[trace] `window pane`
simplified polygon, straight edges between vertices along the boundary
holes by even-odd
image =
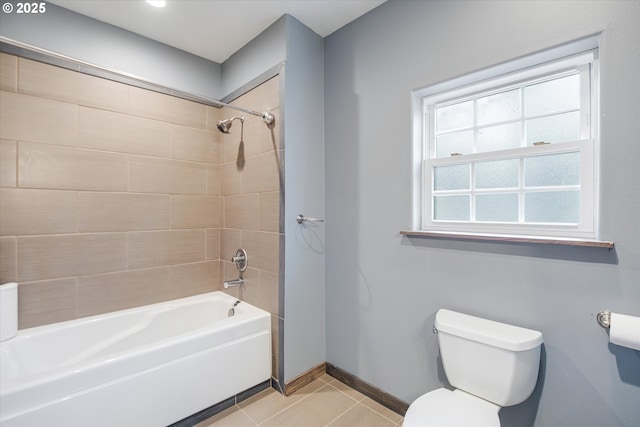
[[[444,107],[436,108],[436,131],[439,132],[473,126],[473,101],[468,101]]]
[[[526,139],[527,145],[533,145],[533,143],[542,141],[554,143],[570,141],[575,141],[580,139],[580,112],[571,112],[526,121]]]
[[[508,193],[506,194],[484,194],[476,196],[476,221],[509,222],[518,222],[518,193]]]
[[[469,189],[470,177],[470,169],[469,164],[462,164],[462,165],[434,167],[434,191],[449,190],[460,190]]]
[[[579,223],[580,217],[580,196],[579,191],[558,191],[556,192],[539,192],[525,193],[525,222],[569,223]]]
[[[478,123],[479,125],[511,120],[516,119],[520,116],[520,100],[519,89],[508,91],[480,98],[477,99],[478,117]]]
[[[519,122],[506,124],[479,129],[478,134],[478,152],[494,151],[513,148],[517,148],[521,146],[521,123]]]
[[[527,115],[539,114],[576,108],[580,108],[580,76],[577,74],[533,85],[525,88],[525,110]]]
[[[438,136],[436,140],[436,157],[449,157],[452,153],[469,154],[473,152],[473,130],[465,131]]]
[[[434,220],[441,220],[468,221],[470,216],[470,200],[468,195],[457,195],[453,196],[434,196]]]
[[[476,184],[476,188],[509,188],[518,186],[518,159],[511,159],[507,160],[480,162],[475,164]]]
[[[576,185],[580,185],[580,156],[579,152],[574,152],[570,153],[554,154],[526,158],[524,167],[525,171],[525,187],[549,186]]]

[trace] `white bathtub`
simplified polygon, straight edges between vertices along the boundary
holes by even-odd
[[[244,302],[235,307],[235,316],[226,315],[236,299],[221,292],[213,292],[192,297],[85,318],[22,330],[13,339],[0,343],[0,423],[2,427],[25,426],[93,426],[150,426],[159,427],[169,425],[237,394],[269,379],[271,373],[270,314]]]

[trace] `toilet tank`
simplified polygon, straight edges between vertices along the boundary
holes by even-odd
[[[540,361],[540,348],[543,340],[541,332],[476,317],[444,309],[437,311],[435,321],[441,358],[446,375],[451,385],[458,389],[482,398],[503,407],[519,404],[529,397],[536,385]]]

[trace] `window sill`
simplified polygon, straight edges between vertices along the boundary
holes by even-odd
[[[419,231],[404,230],[399,233],[410,237],[438,238],[447,239],[457,239],[502,242],[529,243],[534,244],[557,245],[572,246],[593,247],[610,249],[614,249],[614,242],[608,241],[590,240],[548,237],[542,237],[507,235],[480,234],[470,233],[430,231],[417,230]]]

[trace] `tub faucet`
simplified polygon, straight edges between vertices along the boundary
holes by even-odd
[[[244,249],[240,248],[232,258],[231,262],[235,264],[236,268],[238,269],[239,275],[238,279],[226,281],[223,282],[224,289],[228,289],[229,287],[238,286],[244,284],[243,273],[247,269],[248,261],[247,253]]]
[[[244,284],[244,280],[241,276],[237,279],[226,281],[224,281],[223,284],[224,288],[227,289],[231,287],[238,286]]]
[[[230,317],[234,316],[235,312],[235,307],[241,302],[240,300],[236,300],[232,307],[228,310],[228,317]]]

